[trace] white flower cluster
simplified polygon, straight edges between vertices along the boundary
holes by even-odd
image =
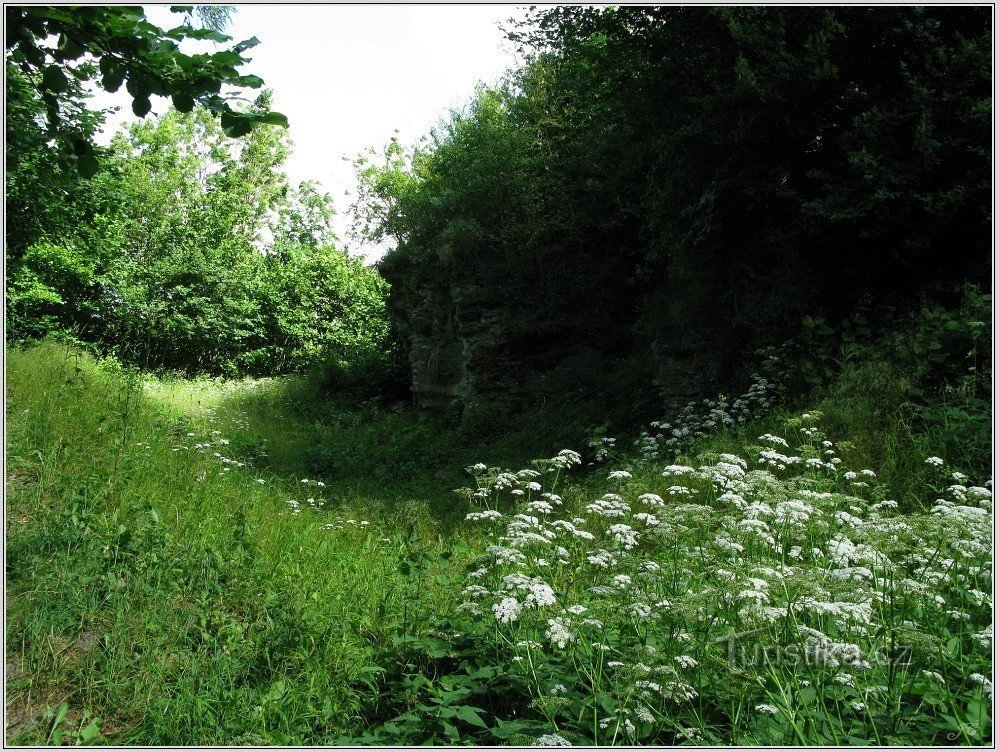
[[[539,737],[535,742],[535,746],[573,746],[570,742],[563,737],[557,734],[546,734]]]
[[[715,400],[704,399],[701,403],[691,402],[671,422],[655,421],[650,424],[651,431],[643,431],[635,442],[642,463],[673,457],[696,442],[700,438],[718,429],[740,425],[770,409],[778,401],[779,386],[761,374],[753,374],[751,384],[745,393],[730,402],[725,396]]]
[[[593,452],[593,458],[588,464],[591,466],[605,461],[610,458],[611,454],[616,448],[617,438],[602,436],[598,436],[590,439],[588,442],[590,448]]]
[[[542,491],[542,484],[536,480],[546,474],[553,475],[555,485],[562,472],[581,463],[581,454],[566,448],[550,459],[533,461],[536,469],[526,468],[514,473],[497,467],[490,468],[481,462],[468,467],[466,471],[474,478],[475,488],[461,488],[454,490],[471,502],[484,507],[484,512],[473,510],[466,518],[471,521],[486,519],[494,521],[500,518],[493,514],[501,502],[502,496],[507,493],[514,498],[532,500],[534,495]],[[547,515],[563,502],[555,493],[551,492],[541,494],[542,501],[536,501],[534,511]]]
[[[759,633],[761,643],[795,649],[799,664],[787,668],[786,682],[826,687],[828,676],[850,690],[838,698],[840,712],[881,711],[897,703],[877,661],[898,629],[927,645],[956,636],[981,693],[990,694],[991,603],[992,495],[988,484],[974,485],[939,466],[953,481],[928,511],[902,513],[870,470],[845,471],[832,443],[822,438],[816,412],[795,419],[783,435],[763,434],[754,456],[704,455],[700,465],[665,465],[654,493],[618,471],[608,475],[604,494],[579,504],[581,516],[572,516],[555,492],[548,462],[537,463],[545,478],[495,471],[527,496],[509,515],[474,513],[468,519],[481,523],[489,551],[470,575],[461,610],[484,622],[483,635],[503,635],[489,650],[509,650],[529,682],[531,667],[543,663],[572,697],[613,697],[615,711],[593,704],[574,711],[598,718],[599,743],[638,742],[655,728],[686,728],[691,739],[703,733],[696,717],[683,711],[729,657],[715,647],[732,633]],[[747,713],[781,715],[782,699],[761,693],[746,694]],[[948,682],[967,682],[944,662],[924,668]],[[904,619],[891,616],[894,604],[904,604]],[[553,694],[549,683],[537,688],[537,696]]]
[[[213,429],[209,438],[194,442],[190,445],[183,443],[172,448],[172,452],[189,451],[197,452],[216,460],[221,464],[220,472],[229,472],[233,468],[245,468],[246,463],[225,456],[218,450],[230,444],[229,440],[222,437],[220,431]],[[190,439],[198,437],[195,432],[188,432],[185,437]],[[148,444],[143,445],[148,448]]]

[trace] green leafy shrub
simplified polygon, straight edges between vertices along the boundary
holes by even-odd
[[[727,8],[635,7],[540,7],[508,32],[524,53],[524,64],[494,87],[477,89],[470,101],[408,152],[394,141],[380,154],[360,159],[359,223],[373,238],[394,240],[395,247],[380,264],[399,306],[417,317],[424,300],[449,292],[455,318],[478,339],[470,371],[486,397],[519,390],[536,400],[548,398],[544,379],[572,385],[602,421],[603,397],[611,405],[655,398],[655,377],[681,396],[734,389],[746,376],[751,352],[795,337],[801,325],[815,344],[865,302],[910,311],[937,282],[986,281],[989,268],[989,184],[988,138],[990,21],[974,8]],[[812,386],[855,355],[836,328],[842,352],[800,358],[800,381]],[[879,322],[854,320],[857,343]],[[634,365],[646,368],[642,382],[624,377]],[[681,361],[692,374],[668,370],[672,360]],[[576,367],[557,373],[558,365],[575,359]]]
[[[9,270],[7,285],[7,305],[8,339],[13,340],[41,337],[53,331],[87,324],[86,315],[91,307],[87,305],[94,295],[95,275],[94,260],[71,245],[58,245],[45,241],[39,241],[28,247],[15,266]]]
[[[170,111],[116,135],[103,157],[107,168],[90,181],[58,174],[58,186],[78,203],[81,216],[54,214],[49,224],[33,231],[42,238],[31,243],[17,234],[8,249],[7,307],[11,339],[36,338],[59,329],[96,346],[100,351],[145,368],[232,376],[301,372],[322,358],[340,362],[365,361],[356,370],[386,369],[392,357],[385,301],[388,287],[375,271],[337,248],[330,224],[333,213],[331,198],[309,183],[291,187],[280,167],[288,153],[287,138],[278,127],[261,126],[234,148],[210,113]],[[20,215],[30,215],[28,189],[37,182],[31,157],[39,145],[22,135],[12,208]],[[29,135],[39,126],[28,117],[33,101],[26,94],[15,111]],[[262,107],[270,98],[266,93],[259,98]]]

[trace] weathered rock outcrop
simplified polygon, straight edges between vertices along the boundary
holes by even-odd
[[[651,340],[634,335],[632,321],[605,322],[605,328],[589,337],[577,330],[552,328],[535,330],[522,326],[515,304],[499,304],[504,298],[488,286],[465,279],[446,281],[421,279],[410,267],[394,275],[390,269],[386,276],[393,286],[389,300],[397,330],[407,349],[414,400],[419,407],[432,411],[466,407],[478,399],[500,395],[537,402],[556,394],[587,389],[599,391],[602,383],[637,399],[636,389],[643,389],[658,402],[681,404],[716,389],[720,378],[717,342],[703,330],[684,324],[660,332]],[[615,376],[625,362],[640,362],[643,367],[634,388],[623,383]]]
[[[514,387],[513,381],[486,364],[500,365],[508,342],[501,323],[502,312],[480,306],[474,285],[456,286],[429,284],[423,286],[393,287],[390,304],[399,333],[407,345],[414,398],[418,406],[431,410],[439,410],[454,406],[466,406],[478,395],[497,392]]]

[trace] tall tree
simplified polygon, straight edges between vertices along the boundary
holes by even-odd
[[[991,12],[975,7],[805,8],[634,6],[615,7],[559,6],[538,9],[510,35],[523,46],[527,63],[498,88],[478,91],[471,104],[404,159],[392,145],[383,161],[361,164],[362,219],[397,246],[381,263],[396,296],[438,299],[453,295],[442,321],[476,322],[485,310],[497,336],[493,350],[475,357],[484,382],[509,386],[532,381],[537,362],[582,358],[587,381],[624,358],[635,358],[634,371],[656,369],[667,387],[704,373],[702,386],[715,388],[738,372],[739,353],[788,337],[807,313],[840,320],[866,295],[907,305],[934,282],[987,277],[990,227]]]

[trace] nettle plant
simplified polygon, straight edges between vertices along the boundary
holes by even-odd
[[[556,490],[564,472],[581,461],[571,450],[517,472],[473,466],[474,487],[462,491],[478,508],[467,517],[483,527],[486,551],[469,569],[451,639],[475,660],[475,671],[503,677],[502,691],[522,694],[492,704],[493,723],[476,724],[476,740],[509,739],[509,723],[533,732],[536,744],[739,743],[745,744],[898,743],[912,741],[981,743],[991,739],[991,489],[949,471],[939,458],[928,458],[940,476],[929,511],[901,515],[871,470],[848,471],[818,427],[821,415],[812,411],[789,421],[782,436],[764,434],[748,455],[702,455],[691,465],[669,464],[649,482],[647,470],[609,472],[606,493],[571,510]]]

